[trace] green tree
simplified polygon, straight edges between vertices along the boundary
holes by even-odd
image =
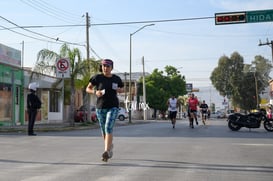
[[[72,126],[74,126],[74,122],[75,102],[75,81],[77,77],[81,73],[84,66],[81,65],[82,59],[81,54],[78,48],[76,48],[70,49],[68,45],[67,44],[63,44],[60,49],[60,53],[59,54],[53,51],[46,49],[44,49],[38,52],[36,66],[35,64],[34,70],[38,72],[46,74],[53,75],[55,74],[56,70],[55,66],[57,61],[62,58],[68,58],[70,62],[70,77],[69,84],[70,82],[70,87],[69,91],[70,99],[69,121]]]
[[[87,59],[83,60],[81,65],[82,67],[80,73],[81,76],[76,80],[75,85],[77,89],[81,89],[83,94],[84,100],[84,104],[87,105],[88,99],[88,97],[85,90],[87,85],[88,85],[89,81],[91,77],[99,72],[100,64],[100,60],[97,60],[93,58],[92,58],[88,60]]]
[[[250,91],[248,99],[250,98],[251,99],[247,101],[252,101],[252,105],[245,105],[245,106],[250,109],[245,109],[247,110],[257,108],[259,107],[260,99],[260,94],[264,91],[267,86],[268,88],[268,82],[271,78],[269,75],[271,71],[272,67],[272,65],[270,61],[259,55],[255,57],[251,64],[246,64],[245,67],[245,72],[244,70],[245,76],[244,83],[243,83],[246,87],[245,92]],[[249,82],[253,82],[250,85]]]
[[[263,91],[265,87],[269,86],[268,85],[268,81],[271,79],[270,74],[270,73],[272,69],[272,63],[267,59],[259,55],[256,55],[254,61],[252,61],[251,67],[255,67],[255,71],[257,78],[259,86],[258,84],[258,86],[259,92]]]
[[[242,74],[243,78],[241,81],[240,89],[239,87],[238,90],[238,96],[236,96],[237,98],[233,100],[233,105],[236,105],[234,106],[239,107],[244,110],[250,110],[256,107],[256,94],[255,83],[255,79],[252,72],[246,71],[243,75]]]
[[[91,114],[90,106],[87,105],[90,105],[90,95],[86,93],[86,87],[88,84],[91,77],[92,76],[97,73],[99,72],[100,64],[100,60],[96,60],[93,58],[90,59],[84,59],[86,60],[82,61],[81,66],[82,67],[80,73],[81,76],[76,80],[75,84],[76,88],[82,91],[83,99],[83,103],[87,109],[88,114],[86,115],[87,117],[88,118],[83,120],[89,120],[90,122],[91,118],[90,112]]]
[[[222,56],[219,60],[218,65],[212,72],[210,78],[215,88],[219,91],[222,96],[226,96],[232,99],[233,106],[239,107],[243,109],[248,110],[255,108],[257,104],[256,89],[256,83],[258,91],[257,94],[259,95],[268,85],[268,80],[270,79],[269,74],[272,68],[272,67],[269,61],[265,59],[261,56],[256,56],[254,61],[250,64],[245,64],[242,56],[238,53],[234,52],[230,58],[226,56]]]
[[[239,93],[235,91],[237,91],[238,86],[236,85],[238,85],[243,74],[243,69],[244,65],[243,62],[243,58],[236,52],[234,52],[231,56],[230,58],[226,56],[221,56],[218,62],[218,66],[212,71],[210,79],[211,79],[212,83],[216,89],[217,90],[219,91],[220,95],[225,96],[233,96]]]
[[[165,73],[168,75],[164,75],[164,72],[157,69],[154,70],[150,75],[145,77],[146,87],[146,99],[149,106],[150,107],[154,108],[155,112],[154,111],[154,116],[156,116],[157,109],[158,110],[164,112],[167,110],[167,100],[171,95],[175,95],[177,97],[180,95],[185,95],[186,93],[186,86],[185,77],[181,75],[179,71],[174,67],[170,66],[166,66],[165,69]],[[142,86],[139,86],[140,90],[139,89],[140,94],[144,95],[143,94]],[[138,82],[142,85],[142,79]]]

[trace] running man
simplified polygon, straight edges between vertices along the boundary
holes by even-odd
[[[168,105],[169,117],[173,126],[173,128],[175,128],[176,120],[177,112],[178,102],[174,95],[172,97],[168,99],[167,104]]]
[[[188,109],[190,110],[188,110],[190,114],[190,119],[189,117],[190,123],[190,127],[193,128],[194,128],[193,123],[195,118],[196,122],[197,126],[198,125],[197,118],[197,107],[199,103],[197,98],[195,97],[193,93],[192,93],[188,101],[188,107],[189,105]]]
[[[208,106],[205,102],[205,100],[203,100],[202,104],[199,106],[201,110],[199,111],[201,111],[202,119],[203,124],[206,125],[206,121],[208,113]]]

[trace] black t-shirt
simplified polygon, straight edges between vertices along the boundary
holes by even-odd
[[[202,112],[207,112],[208,106],[206,103],[202,103],[200,106]]]
[[[118,88],[122,88],[124,85],[120,77],[114,74],[112,74],[112,77],[106,77],[102,74],[98,74],[94,76],[88,81],[92,84],[92,85],[96,87],[97,90],[105,90],[105,94],[102,96],[97,98],[97,103],[96,107],[99,109],[106,108],[119,107],[119,101],[117,95],[116,89]]]

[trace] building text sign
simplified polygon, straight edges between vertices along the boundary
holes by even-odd
[[[0,44],[0,62],[6,64],[18,67],[21,67],[21,51],[4,45],[2,44]]]

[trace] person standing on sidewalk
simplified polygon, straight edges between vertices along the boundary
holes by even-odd
[[[169,117],[173,126],[173,128],[175,128],[176,120],[177,112],[178,102],[175,96],[173,95],[172,97],[168,99],[167,104],[168,105]]]
[[[102,161],[107,162],[109,158],[112,158],[113,154],[113,129],[119,110],[119,101],[116,93],[120,93],[124,92],[124,85],[120,77],[116,75],[111,73],[113,69],[113,61],[109,59],[102,59],[101,64],[100,71],[103,73],[97,74],[90,78],[88,86],[86,88],[86,92],[91,94],[95,94],[97,97],[96,110],[97,118],[98,118],[104,142],[104,151],[102,155]]]
[[[27,96],[27,103],[28,121],[28,135],[31,136],[36,136],[36,135],[33,130],[34,128],[34,124],[35,122],[38,109],[42,108],[41,107],[41,101],[37,95],[35,94],[37,89],[37,86],[35,82],[29,84],[29,88],[30,92]]]

